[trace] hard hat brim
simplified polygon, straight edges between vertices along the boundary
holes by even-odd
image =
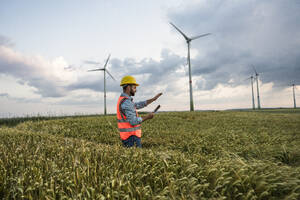
[[[130,83],[126,84],[120,84],[120,86],[128,85],[132,85],[139,86],[139,84],[135,83]]]

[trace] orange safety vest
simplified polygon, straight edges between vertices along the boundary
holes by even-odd
[[[136,135],[137,137],[141,137],[141,133],[142,133],[140,124],[132,126],[127,119],[127,118],[123,112],[122,113],[121,105],[124,101],[124,100],[128,99],[128,98],[124,96],[120,96],[117,105],[117,110],[118,128],[120,133],[120,137],[122,140],[126,140],[127,139],[132,135]],[[136,114],[137,118],[138,116],[138,114],[135,108]]]

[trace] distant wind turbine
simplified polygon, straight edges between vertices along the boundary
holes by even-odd
[[[257,72],[254,66],[252,64],[253,70],[254,68],[256,82],[257,88],[257,105],[258,109],[261,109],[260,102],[259,90],[258,79],[259,74]]]
[[[245,81],[249,79],[251,80],[252,96],[252,106],[253,110],[255,110],[255,106],[254,97],[253,82],[253,78],[255,78],[251,75],[252,76],[246,79],[245,80]]]
[[[193,37],[190,38],[185,35],[181,30],[172,23],[170,22],[171,25],[184,37],[187,43],[188,47],[188,53],[187,58],[189,69],[189,81],[190,97],[190,111],[194,111],[193,95],[192,90],[192,82],[191,71],[190,54],[190,43],[191,41],[211,34],[212,33],[208,33],[200,35]]]
[[[295,84],[292,84],[293,90],[293,97],[294,107],[296,110],[296,104],[295,91],[295,86],[296,88]]]
[[[110,75],[113,80],[115,80],[115,79],[109,72],[106,68],[107,65],[110,58],[110,53],[103,68],[96,69],[90,70],[88,70],[88,72],[95,71],[103,71],[104,73],[104,115],[108,114],[107,113],[106,102],[106,72]],[[99,63],[91,61],[87,61],[86,63],[91,64],[99,64]]]

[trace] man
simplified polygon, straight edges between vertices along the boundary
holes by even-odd
[[[154,113],[149,113],[148,115],[141,117],[138,116],[136,109],[140,109],[148,105],[159,98],[163,94],[161,93],[157,94],[156,96],[148,100],[139,102],[134,104],[132,96],[134,96],[136,92],[136,87],[140,85],[136,83],[135,77],[129,76],[124,76],[122,79],[120,84],[123,88],[123,92],[119,98],[117,105],[117,110],[118,128],[120,132],[120,137],[124,146],[127,147],[132,147],[135,143],[137,147],[141,147],[141,123],[145,121],[154,117]]]

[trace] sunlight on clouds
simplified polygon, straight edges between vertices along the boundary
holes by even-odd
[[[41,56],[37,55],[33,56],[24,55],[10,48],[11,47],[0,46],[0,73],[8,75],[15,78],[18,83],[22,83],[27,86],[35,88],[34,92],[41,95],[45,97],[51,97],[63,96],[67,94],[67,92],[62,86],[67,84],[76,79],[73,72],[66,70],[68,66],[67,62],[65,61],[63,57],[59,57],[50,61]]]
[[[66,84],[70,83],[71,82],[76,80],[76,77],[74,72],[67,70],[67,68],[69,65],[65,59],[61,56],[60,56],[51,61],[50,64],[52,67],[52,72],[54,76],[58,78]]]
[[[25,83],[23,83],[14,77],[13,76],[5,75],[0,74],[0,85],[2,86],[0,89],[0,93],[7,93],[11,96],[18,98],[29,98],[27,97],[34,98],[38,98],[41,96],[37,94],[36,93],[36,88],[29,86]]]

